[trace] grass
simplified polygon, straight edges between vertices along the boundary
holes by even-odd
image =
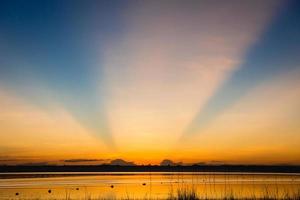
[[[167,200],[211,200],[215,199],[224,200],[300,200],[300,188],[296,191],[292,192],[285,192],[280,194],[280,193],[272,191],[266,188],[265,189],[262,195],[258,196],[257,197],[254,193],[249,195],[249,197],[243,197],[236,194],[235,195],[233,191],[226,192],[223,196],[219,197],[207,197],[209,196],[203,194],[199,194],[195,186],[183,186],[179,188],[175,191],[175,192],[171,189],[168,195],[169,196],[164,199]],[[142,198],[132,198],[129,193],[127,196],[123,198],[118,198],[110,196],[111,197],[104,197],[92,198],[91,195],[85,195],[85,198],[82,200],[134,200],[149,200],[156,199],[158,200],[160,198],[146,198],[148,197]],[[73,199],[69,196],[64,200],[75,200],[77,199]],[[42,199],[38,199],[36,200],[40,200]]]
[[[271,195],[267,194],[262,196],[263,197],[257,197],[254,195],[250,197],[242,197],[236,196],[232,193],[220,198],[216,198],[202,197],[198,195],[195,189],[189,188],[181,188],[183,189],[178,189],[176,193],[174,195],[173,193],[168,196],[165,200],[211,200],[215,199],[226,200],[300,200],[300,191],[296,193],[292,194],[285,194],[282,196]],[[159,198],[132,198],[128,196],[124,198],[106,197],[101,197],[93,198],[89,195],[83,199],[79,199],[82,200],[155,200],[155,199],[159,200]],[[66,199],[54,199],[57,200],[78,200],[78,199],[67,196]],[[42,200],[45,198],[34,198],[32,199],[38,200]],[[28,200],[27,198],[25,199],[19,198],[15,198],[18,200]],[[50,198],[46,198],[44,199],[48,199]]]
[[[196,200],[200,199],[197,194],[197,192],[194,186],[190,187],[185,187],[187,186],[180,188],[178,188],[176,194],[173,194],[173,192],[170,192],[168,198],[167,196],[167,200]]]
[[[282,193],[275,190],[270,190],[266,187],[258,197],[254,192],[247,197],[242,196],[238,194],[236,194],[231,190],[227,191],[223,195],[218,197],[208,196],[205,192],[199,193],[195,186],[191,186],[183,185],[174,191],[171,187],[170,191],[165,199],[166,200],[211,200],[215,199],[226,200],[300,200],[300,187],[298,190],[291,192],[286,191]],[[106,200],[139,200],[144,199],[142,200],[163,199],[161,198],[157,198],[155,197],[151,198],[147,197],[141,198],[134,198],[129,194],[125,195],[127,197],[117,198],[114,196],[92,197],[92,195],[86,192],[83,198],[72,198],[69,192],[66,189],[65,197],[60,199],[54,199],[46,197],[44,198],[33,198],[31,199],[40,200],[46,199],[49,200]],[[28,198],[17,197],[13,199],[20,200],[27,200],[31,198]]]
[[[177,193],[169,193],[167,200],[208,200],[212,199],[229,200],[300,200],[300,189],[295,192],[291,193],[286,192],[283,194],[276,193],[269,191],[271,190],[266,189],[261,197],[256,197],[256,195],[255,194],[249,195],[252,197],[243,197],[236,195],[231,191],[226,194],[222,197],[218,198],[214,197],[213,198],[205,197],[200,196],[194,186],[190,187],[184,187],[177,189]]]

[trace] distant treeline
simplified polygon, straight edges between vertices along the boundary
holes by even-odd
[[[144,165],[136,166],[129,166],[107,165],[62,165],[64,166],[58,165],[30,166],[15,165],[15,166],[2,165],[0,168],[0,172],[4,173],[5,172],[262,172],[285,173],[300,173],[300,166],[290,165],[203,165],[181,166],[164,166],[152,165],[142,166]]]

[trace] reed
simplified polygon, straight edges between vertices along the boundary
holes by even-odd
[[[284,193],[283,195],[278,193],[278,192],[275,193],[266,188],[262,196],[258,197],[254,194],[249,195],[249,197],[244,197],[237,195],[232,192],[226,193],[225,196],[219,198],[215,197],[207,197],[206,195],[202,195],[205,197],[201,197],[194,186],[190,187],[188,187],[184,186],[184,187],[177,189],[177,193],[173,193],[173,192],[169,193],[167,200],[211,200],[215,199],[226,200],[300,200],[300,189],[295,192],[290,193],[288,192]]]

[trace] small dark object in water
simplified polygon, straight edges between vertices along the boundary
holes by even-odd
[[[145,183],[141,184],[144,186],[147,184]]]
[[[14,194],[17,196],[20,194],[18,192]]]
[[[79,188],[76,188],[76,190],[79,190]]]
[[[109,186],[112,188],[114,188],[114,185]]]
[[[49,193],[53,192],[49,189],[48,192]]]

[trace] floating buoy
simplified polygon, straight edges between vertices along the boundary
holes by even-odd
[[[17,196],[20,194],[18,192],[14,194]]]
[[[109,186],[112,188],[114,188],[114,185]]]
[[[76,188],[76,190],[79,190],[79,188]]]
[[[141,184],[144,186],[147,184],[145,183]]]
[[[53,192],[49,189],[48,192],[49,193]]]

